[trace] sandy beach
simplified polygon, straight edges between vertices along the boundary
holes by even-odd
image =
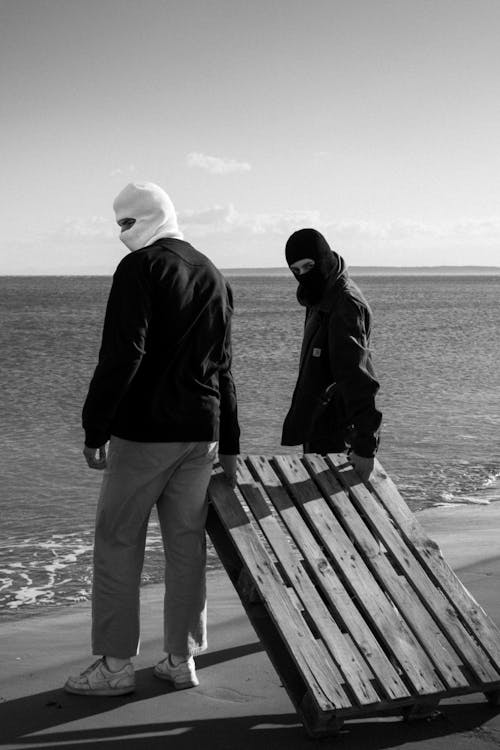
[[[251,748],[292,748],[337,747],[345,750],[395,748],[430,750],[486,750],[500,747],[500,711],[489,706],[481,693],[442,701],[438,718],[407,724],[398,717],[373,718],[346,723],[339,737],[320,740],[308,738],[278,677],[249,622],[235,592],[224,571],[209,574],[209,650],[196,660],[201,686],[193,690],[176,692],[154,678],[151,667],[161,655],[162,586],[150,586],[142,589],[142,631],[141,654],[136,658],[137,690],[133,695],[120,698],[85,698],[65,694],[61,688],[68,674],[81,671],[90,661],[88,646],[90,619],[88,602],[48,614],[44,614],[0,624],[0,658],[2,665],[0,680],[0,739],[2,748],[116,748],[185,750],[201,746],[210,750],[227,750]],[[431,508],[418,514],[418,518],[479,604],[500,626],[500,502],[484,507]]]

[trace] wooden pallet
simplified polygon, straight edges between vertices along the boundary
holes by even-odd
[[[500,690],[500,631],[447,565],[436,543],[429,539],[378,461],[370,485],[363,484],[344,455],[331,454],[327,457],[311,454],[239,458],[238,485],[234,491],[220,474],[214,474],[209,487],[210,506],[207,531],[251,621],[300,716],[307,732],[312,736],[336,734],[346,719],[390,713],[412,718],[431,714],[443,698],[481,691],[492,704],[497,704]]]

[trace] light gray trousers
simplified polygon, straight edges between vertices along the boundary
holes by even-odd
[[[206,649],[206,548],[205,527],[207,512],[206,493],[218,444],[211,442],[143,443],[125,440],[112,436],[109,444],[108,457],[96,514],[92,603],[92,654],[126,658],[138,654],[140,635],[140,583],[148,522],[152,508],[156,503],[165,553],[164,651],[178,655],[194,655]]]

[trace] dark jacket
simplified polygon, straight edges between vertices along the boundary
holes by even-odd
[[[358,455],[370,457],[376,454],[382,414],[375,407],[375,395],[380,387],[373,369],[369,347],[371,323],[371,311],[359,288],[349,277],[342,261],[340,269],[329,278],[325,291],[319,303],[307,308],[298,379],[294,392],[290,409],[284,422],[282,445],[303,445],[308,452],[345,452],[347,442]]]
[[[210,260],[182,239],[160,239],[150,246],[131,253],[120,262],[114,275],[106,311],[99,359],[83,409],[82,420],[88,447],[102,446],[111,435],[138,442],[190,442],[219,440],[220,453],[235,454],[239,452],[239,434],[235,389],[231,371],[231,320],[233,309],[232,293],[229,285]]]

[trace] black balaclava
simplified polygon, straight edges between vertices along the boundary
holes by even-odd
[[[285,252],[287,262],[289,266],[298,261],[307,258],[314,260],[315,266],[308,272],[296,277],[298,282],[297,299],[301,305],[309,306],[319,302],[325,289],[327,281],[333,273],[338,273],[342,266],[340,257],[330,247],[323,235],[315,229],[306,228],[294,232],[287,241]]]

